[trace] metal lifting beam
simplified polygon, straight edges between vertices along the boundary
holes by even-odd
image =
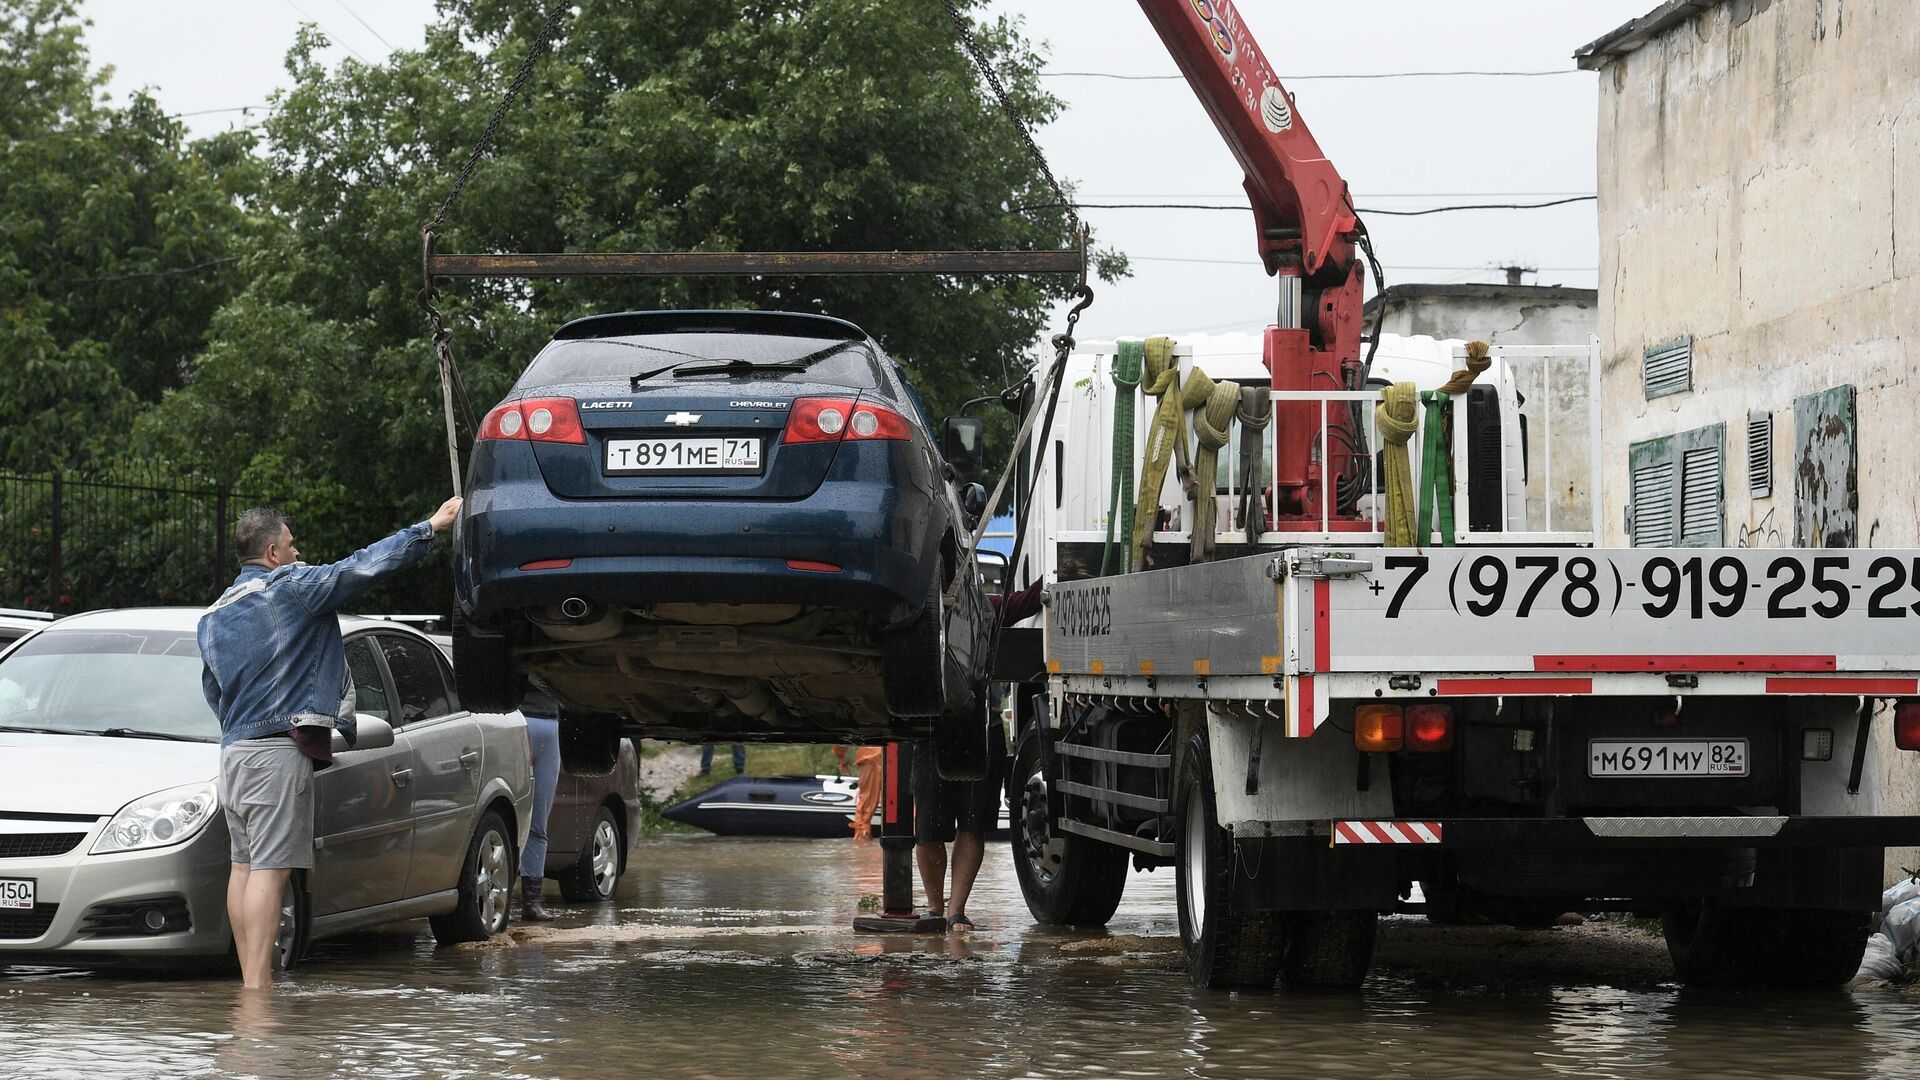
[[[562,253],[498,254],[426,253],[425,273],[431,277],[530,278],[641,276],[783,276],[933,274],[1083,274],[1084,253],[1079,249],[1038,251],[881,251]]]

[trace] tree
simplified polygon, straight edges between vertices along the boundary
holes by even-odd
[[[442,250],[552,251],[1053,248],[1067,243],[1066,215],[1012,126],[987,97],[940,6],[867,0],[582,0],[457,202],[439,239]],[[319,64],[320,34],[308,27],[287,58],[293,83],[266,124],[263,202],[272,220],[251,231],[240,267],[247,289],[222,312],[185,385],[141,421],[142,442],[170,454],[196,447],[263,484],[341,496],[309,511],[342,544],[367,538],[430,506],[448,486],[435,370],[416,293],[421,224],[434,214],[541,23],[525,0],[449,0],[421,49],[397,52],[383,64]],[[839,315],[863,326],[905,363],[937,413],[994,388],[1022,361],[1069,282],[996,275],[982,278],[710,278],[459,283],[442,287],[476,410],[496,402],[555,327],[576,315],[629,308],[762,306]],[[1004,18],[979,29],[981,41],[1028,122],[1045,123],[1062,105],[1038,86],[1039,55]],[[422,590],[417,579],[385,602],[444,609],[445,581]],[[1124,273],[1124,261],[1109,256],[1106,273]]]

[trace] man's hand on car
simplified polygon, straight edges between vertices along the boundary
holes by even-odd
[[[443,532],[452,525],[462,504],[462,499],[458,496],[447,499],[432,516],[428,522],[430,526],[436,534]]]

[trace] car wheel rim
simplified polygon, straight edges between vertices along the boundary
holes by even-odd
[[[474,891],[485,927],[491,933],[504,929],[509,903],[511,873],[508,864],[506,842],[499,832],[490,829],[482,839],[475,869]]]
[[[290,879],[284,889],[281,904],[279,923],[276,937],[274,958],[277,969],[283,971],[290,969],[294,964],[298,925],[297,897],[294,884]]]
[[[1024,851],[1030,870],[1037,883],[1048,887],[1055,878],[1055,868],[1062,862],[1064,842],[1052,836],[1049,806],[1049,789],[1044,773],[1037,768],[1024,784],[1021,812]]]
[[[613,822],[602,819],[596,825],[591,848],[591,864],[594,884],[600,897],[611,897],[615,890],[619,869],[618,846],[618,834]]]
[[[1182,929],[1189,941],[1197,940],[1205,923],[1207,874],[1206,865],[1207,822],[1201,801],[1205,795],[1195,787],[1187,797],[1183,825],[1183,842],[1180,848],[1180,884],[1186,896],[1188,917]]]

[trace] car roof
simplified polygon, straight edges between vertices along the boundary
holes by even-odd
[[[84,629],[115,629],[132,628],[193,632],[206,609],[201,607],[147,607],[143,608],[105,609],[68,616],[48,625],[61,630]],[[343,614],[339,616],[343,633],[373,627],[392,629],[405,627],[404,623]]]
[[[709,309],[703,310],[631,311],[590,316],[567,322],[554,333],[554,340],[560,340],[668,333],[708,333],[725,332],[854,340],[865,339],[868,335],[855,324],[835,317],[798,312]]]

